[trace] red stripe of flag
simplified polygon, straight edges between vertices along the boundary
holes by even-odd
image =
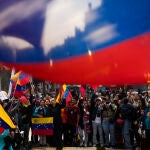
[[[53,135],[53,129],[33,129],[32,131],[33,135]]]

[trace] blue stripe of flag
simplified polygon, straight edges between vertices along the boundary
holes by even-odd
[[[18,85],[16,87],[16,91],[25,91],[25,87]]]
[[[32,129],[53,129],[53,124],[32,124]]]
[[[2,127],[6,129],[7,129],[11,128],[0,118],[0,127]]]

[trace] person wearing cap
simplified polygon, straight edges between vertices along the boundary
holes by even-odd
[[[92,109],[91,115],[92,119],[92,123],[93,135],[93,145],[94,147],[98,144],[97,139],[97,134],[99,134],[100,140],[100,146],[103,147],[104,145],[103,135],[102,126],[102,106],[103,102],[101,98],[96,98],[94,107]]]

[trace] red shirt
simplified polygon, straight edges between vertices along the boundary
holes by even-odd
[[[67,123],[74,126],[77,126],[79,119],[80,111],[79,107],[75,105],[72,105],[68,107],[67,112]]]

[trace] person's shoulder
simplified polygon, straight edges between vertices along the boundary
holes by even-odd
[[[120,108],[124,107],[124,104],[121,104],[121,106],[120,104],[118,108]]]
[[[127,105],[129,106],[127,107],[134,108],[133,104],[129,103]]]

